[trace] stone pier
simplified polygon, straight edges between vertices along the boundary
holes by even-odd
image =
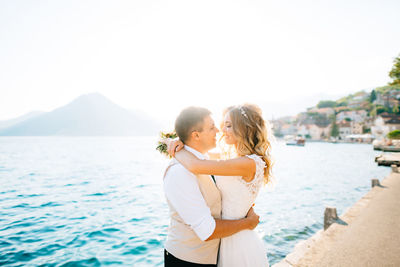
[[[310,238],[297,244],[293,252],[280,262],[272,266],[274,267],[293,266],[309,267],[314,266],[322,267],[343,266],[400,266],[400,173],[392,172],[388,177],[381,181],[379,186],[375,186],[363,197],[343,214],[339,218],[342,223],[333,223],[326,231],[321,230]]]

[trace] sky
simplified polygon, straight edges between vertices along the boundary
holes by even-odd
[[[0,120],[7,120],[35,110],[49,111],[66,104],[83,94],[98,92],[124,108],[144,111],[155,118],[172,123],[180,110],[189,105],[206,106],[218,115],[227,106],[249,102],[259,105],[268,119],[286,115],[294,115],[317,103],[321,99],[334,99],[362,90],[367,90],[387,84],[390,80],[388,74],[393,65],[393,61],[400,53],[400,1],[392,0],[368,1],[338,0],[334,1],[292,0],[270,1],[266,0],[194,1],[187,0],[177,1],[159,0],[101,1],[20,1],[0,1]]]

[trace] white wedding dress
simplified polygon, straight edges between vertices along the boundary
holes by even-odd
[[[222,219],[231,220],[244,218],[254,202],[263,183],[265,162],[258,156],[254,154],[247,156],[255,161],[256,165],[256,173],[254,179],[250,182],[244,181],[241,177],[223,176],[216,176],[216,183],[221,193],[222,199]],[[265,249],[262,241],[254,230],[243,230],[231,236],[221,239],[218,262],[218,267],[262,267],[269,266]]]

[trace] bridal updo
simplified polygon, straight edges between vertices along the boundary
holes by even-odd
[[[264,170],[264,184],[270,183],[272,165],[271,154],[271,145],[269,139],[269,128],[266,121],[263,119],[261,110],[257,105],[251,104],[246,104],[242,105],[229,107],[223,112],[224,117],[228,112],[232,123],[233,132],[237,140],[236,151],[235,151],[238,156],[242,156],[254,154],[261,156],[263,160],[266,164],[266,168]]]

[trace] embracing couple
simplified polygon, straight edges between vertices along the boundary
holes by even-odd
[[[224,117],[221,128],[225,148],[220,155],[207,153],[216,146],[216,135],[219,131],[215,125],[209,110],[199,107],[190,107],[185,109],[180,113],[175,122],[175,130],[180,140],[165,139],[169,154],[174,157],[165,171],[164,180],[164,191],[170,211],[170,222],[167,239],[165,244],[164,259],[166,267],[175,266],[262,267],[268,266],[266,251],[262,241],[254,230],[259,222],[259,216],[254,212],[252,207],[262,185],[269,182],[271,171],[270,146],[266,124],[259,107],[247,103],[246,105],[228,107],[224,113]]]

